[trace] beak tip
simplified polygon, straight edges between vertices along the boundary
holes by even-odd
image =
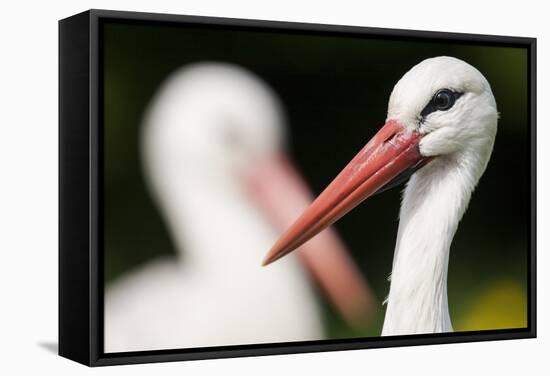
[[[281,249],[276,245],[269,250],[269,251],[264,258],[262,262],[262,266],[266,266],[286,255],[289,252],[283,252],[283,249]]]
[[[267,266],[276,260],[279,257],[273,256],[275,255],[271,252],[270,252],[263,258],[261,266],[263,267]]]

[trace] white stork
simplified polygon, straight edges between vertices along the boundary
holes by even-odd
[[[450,57],[435,57],[423,61],[406,73],[395,86],[389,100],[386,123],[378,132],[274,245],[263,262],[267,264],[285,255],[343,216],[368,197],[411,176],[403,195],[386,313],[382,335],[396,335],[445,332],[452,331],[447,295],[447,277],[449,253],[452,240],[475,187],[489,161],[497,130],[497,108],[489,83],[477,69],[461,60]]]
[[[355,322],[373,307],[371,293],[334,232],[300,250],[300,257],[266,272],[257,267],[257,258],[276,238],[276,234],[290,224],[293,218],[311,203],[311,195],[283,154],[284,126],[279,103],[272,91],[251,73],[232,65],[217,63],[202,63],[189,66],[173,73],[161,87],[148,109],[142,136],[142,150],[145,176],[182,260],[169,258],[153,261],[119,279],[108,288],[105,301],[105,352],[114,352],[312,340],[325,338],[316,298],[299,261],[307,268],[347,319]]]

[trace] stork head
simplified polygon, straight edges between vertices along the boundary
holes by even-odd
[[[162,174],[154,180],[162,180],[166,176],[180,176],[186,172],[196,177],[231,185],[237,184],[253,162],[269,159],[280,150],[283,138],[283,121],[279,101],[270,88],[250,72],[234,65],[223,63],[197,63],[180,69],[170,75],[162,86],[151,103],[146,119],[142,140],[145,153],[145,161],[151,174]]]
[[[457,153],[465,150],[492,146],[497,127],[497,114],[496,103],[489,84],[485,78],[477,69],[461,60],[451,57],[443,56],[424,60],[406,73],[395,86],[391,94],[388,107],[388,120],[396,121],[404,127],[422,135],[419,145],[420,154],[425,157],[432,157]]]
[[[272,248],[264,260],[265,265],[287,254],[336,221],[370,196],[401,182],[434,159],[441,158],[453,158],[460,163],[474,164],[473,180],[477,182],[489,159],[496,133],[498,116],[495,101],[489,83],[478,70],[465,62],[451,57],[437,57],[425,60],[408,71],[396,84],[390,96],[386,123],[310,206],[281,237]]]

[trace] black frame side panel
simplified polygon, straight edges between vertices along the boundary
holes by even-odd
[[[90,42],[89,11],[59,21],[59,262],[59,355],[87,365],[90,365],[90,269],[89,265],[90,247],[90,207],[89,202],[90,188],[89,125],[90,73]]]

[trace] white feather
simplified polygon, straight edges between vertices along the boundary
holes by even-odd
[[[183,263],[176,259],[166,259],[152,262],[118,280],[107,291],[105,303],[105,351],[111,352],[314,340],[323,338],[322,324],[314,294],[294,255],[269,268],[260,268],[262,254],[276,239],[276,232],[245,194],[241,186],[241,174],[247,165],[279,151],[283,137],[283,124],[278,102],[271,90],[250,73],[229,64],[196,64],[176,72],[165,83],[148,111],[143,136],[143,152],[145,171],[151,190],[166,221],[177,250],[185,250]]]
[[[447,276],[450,247],[459,223],[466,209],[472,193],[489,160],[496,135],[498,114],[495,101],[488,82],[479,71],[463,61],[449,57],[440,57],[425,60],[407,72],[394,88],[389,101],[388,117],[410,127],[416,127],[425,135],[420,143],[420,153],[425,156],[436,156],[431,162],[412,176],[404,192],[392,272],[390,290],[387,300],[387,309],[382,335],[391,335],[448,332],[453,330],[449,313],[447,293]],[[445,88],[463,93],[451,110],[433,112],[421,123],[419,115],[436,91]]]

